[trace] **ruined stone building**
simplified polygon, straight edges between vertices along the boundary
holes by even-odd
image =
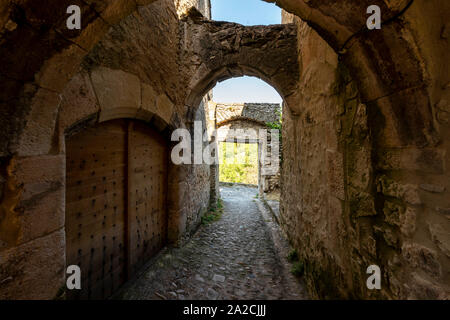
[[[206,0],[70,0],[20,1],[0,0],[0,299],[52,299],[61,296],[65,288],[66,266],[74,264],[83,266],[83,282],[88,288],[75,298],[107,298],[165,245],[182,245],[197,228],[204,213],[217,197],[217,171],[209,165],[174,165],[170,160],[172,132],[179,127],[193,130],[194,121],[208,122],[206,95],[218,81],[245,75],[258,77],[273,86],[284,100],[280,217],[281,227],[304,263],[306,285],[311,298],[397,299],[401,298],[448,299],[450,292],[450,28],[450,2],[446,0],[275,0],[284,9],[282,25],[244,27],[234,23],[210,21],[210,3]],[[368,291],[366,270],[369,265],[381,266],[383,289]],[[366,8],[375,4],[382,8],[382,29],[368,30]],[[82,29],[69,30],[66,25],[68,5],[81,7]]]
[[[275,190],[279,190],[280,186],[280,158],[274,159],[278,161],[271,161],[274,153],[280,154],[280,146],[273,146],[276,150],[272,150],[271,139],[272,134],[268,125],[280,121],[281,106],[279,104],[267,103],[235,103],[231,104],[217,103],[209,100],[207,108],[208,108],[209,126],[217,130],[217,142],[254,143],[258,145],[258,181],[260,196],[264,196],[264,194]],[[262,154],[264,150],[267,154]]]

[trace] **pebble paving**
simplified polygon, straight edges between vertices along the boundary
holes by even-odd
[[[285,258],[290,248],[269,212],[257,198],[257,189],[244,186],[221,187],[221,195],[224,205],[223,215],[219,220],[201,226],[189,242],[182,247],[166,249],[153,259],[137,279],[126,285],[116,298],[139,300],[223,300],[273,300],[284,299],[295,300],[307,298],[301,282],[290,273],[290,265]]]

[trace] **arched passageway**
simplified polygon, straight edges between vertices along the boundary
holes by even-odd
[[[290,137],[285,142],[284,181],[282,225],[305,262],[305,278],[312,297],[401,298],[448,298],[448,276],[449,153],[449,48],[448,1],[368,1],[275,0],[277,4],[293,15],[284,14],[285,25],[248,28],[234,24],[206,21],[195,12],[186,10],[193,2],[200,8],[199,1],[130,1],[79,1],[85,25],[79,32],[65,29],[65,11],[70,2],[3,1],[0,5],[0,79],[3,89],[0,95],[1,117],[0,160],[1,176],[0,267],[1,298],[54,298],[64,281],[65,229],[64,215],[65,163],[64,130],[74,123],[104,121],[125,116],[154,122],[155,126],[165,128],[189,127],[194,117],[200,103],[204,94],[219,80],[243,74],[257,76],[274,86],[286,102],[284,135]],[[209,199],[209,167],[181,167],[175,169],[169,187],[174,189],[167,236],[176,243],[195,229]],[[380,264],[384,286],[381,291],[368,291],[365,282],[367,265]],[[369,31],[365,29],[367,6],[378,4],[383,12],[382,30]]]

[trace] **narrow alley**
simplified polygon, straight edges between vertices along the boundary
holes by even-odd
[[[149,262],[148,266],[135,281],[132,281],[121,290],[116,298],[139,300],[158,299],[185,299],[189,300],[218,299],[288,299],[292,300],[305,299],[306,295],[298,279],[290,273],[290,266],[286,258],[289,248],[286,240],[282,237],[278,225],[273,221],[269,212],[257,197],[257,189],[243,186],[225,187],[221,186],[224,209],[220,219],[201,226],[189,242],[181,248],[166,249]]]
[[[202,300],[199,304],[223,305],[225,300],[265,300],[295,314],[302,314],[311,300],[450,300],[450,0],[67,0],[0,0],[0,300],[137,300],[153,300],[144,306],[153,314],[159,309],[180,315],[184,312],[167,305],[186,305],[188,300]],[[282,306],[296,299],[290,310]],[[282,317],[269,311],[267,318]]]

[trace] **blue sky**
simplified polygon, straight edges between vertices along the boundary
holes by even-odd
[[[265,2],[261,0],[211,0],[212,14],[212,20],[235,22],[245,25],[256,25],[281,24],[281,9],[274,4]]]
[[[240,103],[249,102],[258,103],[256,102],[265,103],[281,103],[282,99],[275,89],[264,81],[254,77],[249,77],[245,77],[233,78],[217,84],[213,91],[213,99],[215,102],[230,103]]]
[[[261,0],[211,0],[212,12],[212,20],[235,22],[245,25],[256,25],[281,24],[281,9],[274,4],[265,2]],[[217,102],[229,103],[258,102],[279,103],[283,102],[281,98],[274,88],[258,78],[252,77],[242,77],[227,80],[216,85],[213,91],[213,99]]]

